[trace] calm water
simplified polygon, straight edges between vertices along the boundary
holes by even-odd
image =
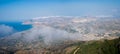
[[[17,31],[22,31],[27,30],[33,27],[31,26],[33,25],[22,25],[22,22],[0,22],[0,25],[4,24],[5,25],[12,27]]]
[[[6,29],[5,28],[3,29],[3,27],[0,27],[0,28],[2,28],[0,31],[0,37],[9,36],[12,35],[13,33],[20,32],[25,30],[27,30],[29,29],[32,28],[32,25],[22,25],[22,22],[0,22],[0,25],[5,25],[5,26],[12,27],[15,31],[9,31],[9,29]],[[3,29],[3,30],[2,29]]]

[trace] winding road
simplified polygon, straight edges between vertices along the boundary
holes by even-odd
[[[77,52],[80,48],[77,48],[74,52],[73,54],[76,54]]]

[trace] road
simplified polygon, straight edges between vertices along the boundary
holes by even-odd
[[[76,54],[77,52],[80,48],[77,48],[74,52],[73,54]]]

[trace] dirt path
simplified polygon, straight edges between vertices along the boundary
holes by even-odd
[[[74,52],[73,54],[77,54],[75,53],[81,48],[77,48]]]

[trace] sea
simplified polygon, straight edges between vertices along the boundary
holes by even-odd
[[[32,25],[23,25],[22,22],[0,22],[0,26],[1,25],[3,24],[14,28],[15,30],[20,31],[28,30],[28,29],[32,28]]]
[[[22,22],[0,22],[0,25],[4,25],[12,27],[16,32],[20,32],[23,31],[28,30],[33,27],[31,26],[33,25],[23,25]],[[0,33],[0,37],[3,37],[2,33],[1,35]]]

